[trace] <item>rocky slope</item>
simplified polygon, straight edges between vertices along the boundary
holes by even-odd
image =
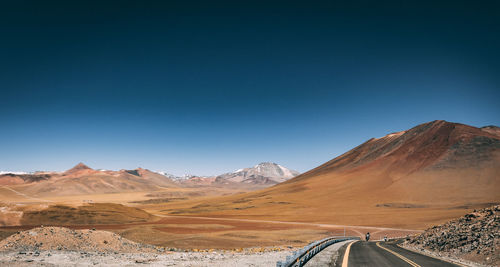
[[[430,228],[423,233],[413,238],[405,243],[406,246],[433,251],[444,254],[449,257],[457,257],[487,265],[496,266],[500,266],[500,207],[499,205],[469,213],[459,219],[453,220],[441,225]]]
[[[270,185],[280,183],[290,179],[300,174],[300,173],[294,171],[275,163],[267,162],[263,162],[253,167],[241,169],[231,173],[227,173],[216,177],[216,182],[221,183],[227,182],[231,182],[253,184],[266,184]]]

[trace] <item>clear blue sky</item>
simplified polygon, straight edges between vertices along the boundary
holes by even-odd
[[[217,174],[271,160],[299,171],[306,171],[345,152],[370,138],[409,128],[424,122],[439,119],[479,126],[500,124],[500,9],[498,1],[341,1],[272,2],[264,1],[193,2],[188,1],[69,1],[10,1],[0,7],[0,170],[66,170],[81,161],[95,168],[117,169],[142,167],[179,174],[188,173],[207,175]]]

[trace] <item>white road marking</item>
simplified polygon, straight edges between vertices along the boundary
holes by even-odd
[[[398,253],[382,246],[381,247],[380,242],[377,242],[376,245],[381,248],[391,253],[401,259],[409,264],[414,267],[421,267],[421,266],[412,261]]]

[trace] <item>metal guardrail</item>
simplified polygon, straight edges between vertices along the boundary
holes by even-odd
[[[359,240],[359,237],[330,237],[314,242],[304,247],[299,250],[294,252],[293,256],[287,256],[285,262],[279,261],[276,263],[276,267],[302,267],[313,257],[327,247],[333,244],[349,240]]]

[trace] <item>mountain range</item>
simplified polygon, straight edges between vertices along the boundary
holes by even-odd
[[[280,165],[273,163],[261,163],[252,168],[245,168],[232,173],[228,173],[215,177],[208,177],[190,176],[178,177],[164,173],[156,172],[141,168],[130,170],[113,171],[109,170],[94,170],[81,162],[69,170],[62,172],[38,172],[30,174],[24,173],[6,173],[0,174],[0,185],[16,186],[22,192],[33,196],[55,195],[95,194],[140,191],[153,191],[165,188],[171,188],[201,186],[222,186],[227,185],[239,187],[245,187],[257,185],[261,188],[289,179],[298,174]],[[238,180],[239,175],[246,178]]]

